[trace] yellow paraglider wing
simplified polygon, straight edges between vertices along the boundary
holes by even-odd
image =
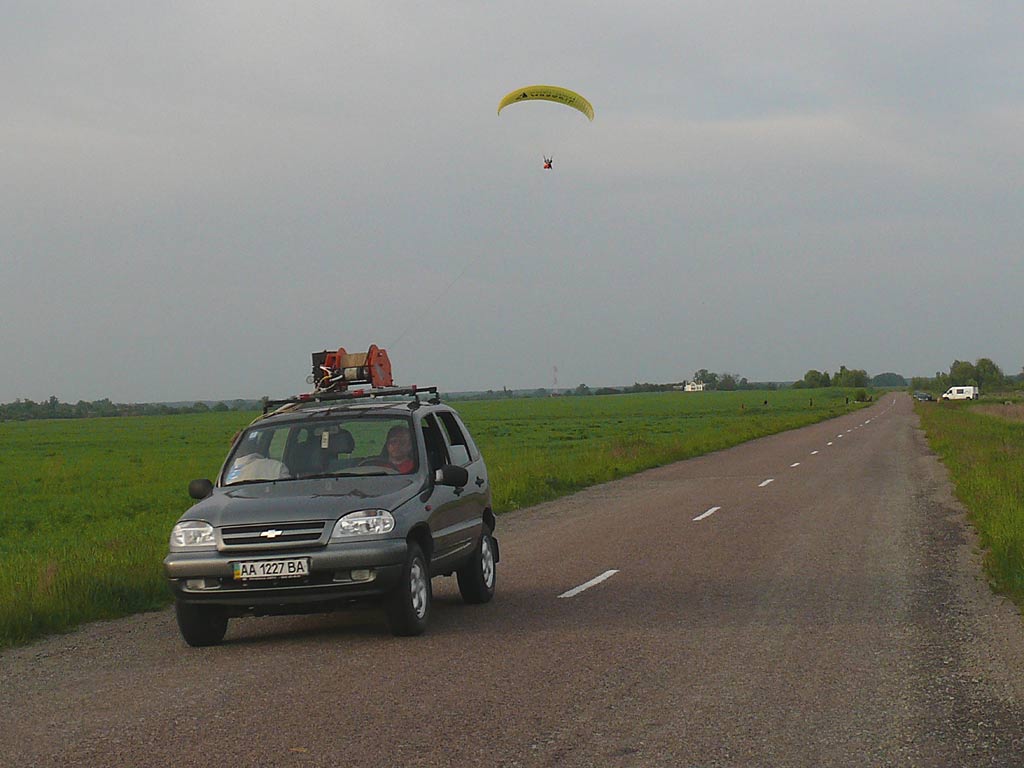
[[[545,85],[534,85],[515,90],[506,95],[499,104],[498,109],[499,115],[503,108],[513,103],[529,100],[546,100],[560,103],[578,110],[584,114],[590,120],[594,120],[594,110],[589,101],[578,93],[561,87]]]

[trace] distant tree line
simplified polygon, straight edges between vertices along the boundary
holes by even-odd
[[[1024,390],[1024,369],[1017,375],[1007,375],[989,358],[980,358],[973,363],[957,360],[952,363],[948,373],[936,372],[935,377],[914,377],[909,381],[900,374],[888,372],[869,377],[864,369],[849,369],[844,365],[832,374],[812,369],[807,371],[803,378],[790,384],[777,382],[752,382],[736,373],[716,373],[703,368],[695,371],[692,381],[704,384],[706,389],[723,391],[744,390],[774,390],[782,387],[805,388],[839,387],[861,389],[868,387],[907,387],[940,393],[953,386],[979,386],[983,392],[1014,390]],[[62,419],[119,416],[144,416],[192,413],[259,410],[263,401],[240,399],[214,402],[122,404],[105,399],[64,404],[52,395],[48,400],[40,402],[24,399],[0,405],[0,420]],[[497,391],[444,394],[445,399],[467,400],[570,395],[583,396],[672,391],[682,389],[685,382],[660,383],[636,382],[632,386],[592,388],[583,383],[572,389],[511,390],[505,387]]]
[[[1017,375],[1006,375],[990,358],[979,358],[973,364],[967,361],[956,360],[951,364],[948,373],[936,372],[935,377],[912,377],[910,387],[914,390],[922,390],[940,393],[954,386],[978,386],[982,393],[996,391],[1019,390],[1024,388],[1024,369]]]
[[[703,368],[696,371],[693,375],[692,381],[705,384],[705,389],[724,391],[747,390],[773,390],[781,386],[776,382],[752,382],[736,373],[716,373]],[[681,385],[672,385],[672,388],[679,388]]]
[[[913,390],[924,390],[942,392],[953,386],[978,386],[983,392],[1018,389],[1024,388],[1024,369],[1018,375],[1006,375],[990,358],[980,358],[974,363],[958,360],[952,363],[948,373],[936,372],[934,377],[914,377],[909,380],[899,374],[888,372],[871,377],[862,369],[852,369],[842,366],[839,371],[832,374],[815,370],[808,370],[803,379],[793,383],[793,388],[848,387],[859,388],[868,387],[908,387]]]
[[[864,388],[873,385],[872,381],[864,369],[848,369],[844,364],[839,371],[835,372],[830,376],[828,372],[823,372],[813,369],[807,371],[802,380],[794,382],[793,388],[820,388],[829,387]],[[897,386],[906,386],[906,380],[900,376]],[[894,374],[885,376],[898,376]]]
[[[711,372],[706,369],[701,369],[693,374],[693,381],[704,384],[707,390],[731,391],[740,390],[775,390],[781,385],[776,382],[750,382],[746,378],[734,373],[719,373]],[[675,382],[659,384],[635,382],[633,386],[617,387],[604,387],[593,390],[585,384],[580,385],[569,393],[576,395],[587,395],[594,394],[598,395],[672,391],[682,390],[686,382]]]
[[[139,404],[112,403],[109,399],[90,401],[81,400],[73,404],[61,402],[52,395],[47,401],[35,402],[29,399],[18,399],[13,402],[0,405],[0,420],[64,419],[121,416],[144,416],[227,411],[250,411],[260,408],[260,401],[244,400],[221,401],[211,404],[201,401],[190,404],[145,403]]]

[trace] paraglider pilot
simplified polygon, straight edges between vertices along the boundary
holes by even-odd
[[[553,157],[544,156],[544,162],[543,169],[553,169]]]

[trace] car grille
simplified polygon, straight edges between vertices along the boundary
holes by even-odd
[[[275,549],[300,547],[318,543],[323,536],[327,525],[327,521],[303,521],[298,522],[252,525],[226,526],[220,530],[222,545],[225,550],[271,548]]]

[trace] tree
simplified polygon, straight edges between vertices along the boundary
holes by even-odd
[[[805,374],[800,384],[802,388],[818,388],[827,387],[831,385],[828,375],[814,369],[810,369]],[[797,383],[793,383],[795,388]]]
[[[908,383],[904,376],[899,374],[890,372],[875,375],[871,380],[871,385],[877,387],[906,387]]]
[[[915,391],[919,391],[928,390],[934,386],[935,380],[924,377],[912,377],[910,384],[910,388]]]
[[[972,363],[965,361],[957,360],[950,366],[949,375],[949,386],[954,386],[977,385],[977,372],[975,367]]]
[[[718,375],[705,369],[701,369],[693,374],[693,380],[698,383],[703,383],[707,385],[707,388],[714,389],[718,381]]]
[[[832,386],[849,388],[860,387],[866,387],[868,384],[868,379],[866,371],[861,369],[847,369],[844,364],[837,373],[832,378]]]
[[[717,384],[717,389],[725,391],[733,391],[737,389],[737,384],[736,377],[732,374],[727,373],[722,375]]]
[[[1001,369],[991,359],[985,358],[979,358],[975,364],[975,372],[977,385],[983,391],[1002,388],[1005,384],[1005,377]]]
[[[592,394],[590,388],[586,384],[582,383],[576,387],[573,394],[583,396]]]

